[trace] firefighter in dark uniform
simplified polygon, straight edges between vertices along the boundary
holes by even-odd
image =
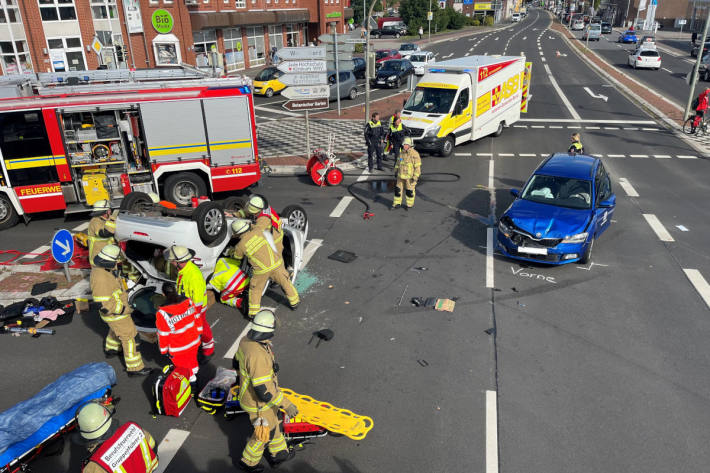
[[[368,169],[371,173],[373,169],[373,161],[376,155],[377,170],[382,170],[382,155],[383,151],[382,144],[385,135],[385,131],[379,119],[379,112],[374,112],[371,119],[366,125],[364,134],[366,143],[368,148]]]

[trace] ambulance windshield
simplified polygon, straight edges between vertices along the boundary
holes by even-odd
[[[444,114],[449,113],[457,91],[456,89],[448,89],[425,87],[417,87],[414,92],[407,101],[403,110],[418,112],[437,114]]]

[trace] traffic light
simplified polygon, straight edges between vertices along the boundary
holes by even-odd
[[[115,47],[116,57],[118,62],[124,62],[125,58],[124,57],[124,52],[121,45],[116,45]]]

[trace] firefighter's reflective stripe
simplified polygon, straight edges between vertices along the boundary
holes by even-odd
[[[246,364],[243,353],[241,350],[237,352],[236,357],[239,363],[240,377],[240,385],[237,399],[240,401],[240,405],[243,410],[247,412],[259,412],[282,404],[283,398],[283,393],[279,390],[278,395],[274,397],[267,403],[259,403],[258,407],[252,406],[248,406],[241,402],[243,397],[250,385],[258,385],[263,384],[273,379],[273,370],[268,376],[257,378],[252,380],[245,368]]]
[[[254,273],[255,275],[268,273],[279,267],[282,263],[281,259],[276,258],[267,241],[262,235],[255,235],[248,241],[247,241],[245,250],[254,269]],[[261,261],[254,256],[265,244],[268,250],[269,260],[267,261]]]
[[[96,449],[90,458],[90,462],[94,463],[109,473],[121,472],[129,473],[142,472],[151,473],[158,467],[157,455],[151,446],[147,437],[139,426],[133,422],[128,422],[119,428],[112,436]]]

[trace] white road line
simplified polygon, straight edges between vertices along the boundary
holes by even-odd
[[[531,122],[554,123],[591,123],[604,125],[605,124],[627,124],[632,125],[651,124],[655,124],[655,122],[650,120],[628,120],[587,119],[578,118],[574,119],[563,118],[565,119],[547,118],[520,118],[519,122]],[[651,130],[657,130],[657,128],[651,128]]]
[[[368,170],[367,167],[363,172],[356,180],[358,182],[365,181],[371,175]]]
[[[545,126],[537,125],[531,125],[530,128],[540,129],[545,128]]]
[[[697,156],[689,155],[677,155],[677,158],[682,159],[697,159]]]
[[[519,156],[524,157],[535,157],[538,155],[534,153],[520,153]]]
[[[512,153],[511,153],[498,153],[498,156],[505,157],[512,157],[516,155]]]
[[[606,156],[610,158],[623,158],[626,156],[623,154],[610,154]]]
[[[486,263],[486,288],[494,288],[494,264],[493,251],[494,247],[493,232],[493,228],[488,227],[487,230]],[[488,189],[492,200],[495,196],[494,179],[494,162],[492,158],[489,163]],[[495,217],[495,209],[493,204],[491,207],[492,219]]]
[[[639,128],[635,128],[631,127],[632,128],[623,128],[623,130],[628,131],[637,131],[638,129]]]
[[[85,222],[72,229],[73,232],[81,232],[87,229],[88,229],[89,224],[88,220],[87,222]]]
[[[639,194],[637,192],[629,182],[626,178],[619,178],[619,183],[620,185],[624,190],[629,197],[639,197]]]
[[[696,269],[686,269],[682,269],[690,281],[702,298],[708,307],[710,309],[710,285],[705,279],[700,272]]]
[[[655,215],[656,214],[643,214],[643,216],[646,220],[649,225],[654,231],[658,237],[661,241],[670,242],[675,241],[673,237],[671,236],[663,225]]]
[[[476,153],[477,156],[484,156],[491,157],[492,155],[492,153]]]
[[[486,390],[486,395],[486,454],[485,458],[486,466],[486,473],[498,473],[498,443],[497,420],[497,400],[495,391]]]
[[[17,258],[18,260],[23,259],[31,259],[36,258],[40,255],[49,250],[51,248],[47,245],[43,245],[35,249],[28,253],[32,253],[34,254],[29,254],[21,256],[22,257]]]
[[[654,158],[661,159],[671,159],[671,156],[669,155],[654,155]]]
[[[659,131],[659,128],[641,128],[641,130],[646,131]]]
[[[467,52],[463,55],[466,56],[470,56],[470,52]]]
[[[640,154],[631,154],[633,155],[628,155],[632,158],[648,158],[649,156],[650,155]]]
[[[473,52],[474,48],[475,47],[472,47],[467,51],[472,52]]]
[[[680,230],[684,232],[688,232],[689,230],[688,228],[683,225],[676,225],[676,227]]]
[[[619,130],[619,128],[617,127],[604,127],[605,130]]]
[[[341,217],[344,212],[350,203],[350,202],[355,199],[351,196],[344,196],[336,206],[332,212],[330,213],[329,217],[333,217],[336,218]]]
[[[159,463],[154,473],[164,473],[180,448],[191,432],[178,429],[170,429],[159,445],[156,452],[159,458]]]
[[[662,71],[663,70],[669,73],[673,73],[672,71],[666,68],[662,67]]]
[[[456,152],[455,154],[454,152],[455,156],[471,156],[471,153]]]
[[[544,62],[546,62],[546,59],[543,57],[541,57],[541,61]]]
[[[317,250],[322,246],[323,240],[321,239],[311,239],[304,249],[303,254],[301,265],[299,269],[301,270],[306,267],[310,260],[314,255]]]
[[[528,128],[528,126],[526,125],[513,125],[513,127],[518,128]]]
[[[585,129],[599,129],[602,127],[594,126],[586,126]]]
[[[601,158],[604,156],[601,154],[591,154],[591,156],[599,158]]]
[[[561,129],[565,127],[561,126],[555,126],[552,125],[548,126],[548,128],[553,129]]]
[[[304,116],[302,114],[294,113],[283,110],[269,108],[261,106],[254,106],[254,109],[273,113],[282,114],[288,116],[296,117],[300,117]]]
[[[548,78],[556,91],[567,108],[571,116],[575,119],[580,120],[581,118],[571,104],[568,99],[565,95],[552,74],[549,66],[545,63],[544,67],[548,75]]]
[[[251,324],[248,322],[236,340],[233,344],[224,355],[224,359],[232,359],[235,355],[238,349],[241,340],[247,333],[250,330]]]

